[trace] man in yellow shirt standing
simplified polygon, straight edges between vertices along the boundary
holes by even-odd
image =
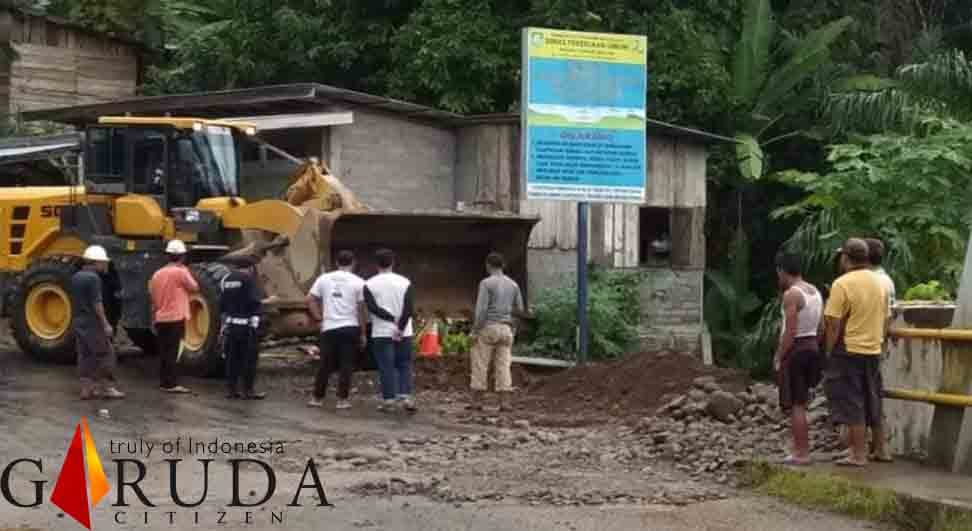
[[[833,421],[849,427],[849,456],[836,464],[847,466],[865,466],[868,461],[867,427],[871,426],[875,456],[885,456],[882,408],[882,381],[879,367],[888,315],[886,294],[879,278],[870,268],[867,242],[857,238],[849,238],[840,250],[840,263],[843,274],[834,282],[824,311],[825,325],[825,348],[827,355],[826,381]]]

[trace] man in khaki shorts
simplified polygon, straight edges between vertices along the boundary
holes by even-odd
[[[511,364],[511,351],[514,339],[514,314],[521,314],[524,310],[521,292],[517,283],[503,273],[504,263],[502,255],[494,252],[487,255],[486,266],[489,276],[480,282],[473,331],[475,342],[471,354],[471,388],[473,392],[473,399],[472,409],[482,409],[488,382],[488,370],[491,360],[494,366],[494,387],[499,396],[499,410],[509,410],[507,395],[512,391]]]

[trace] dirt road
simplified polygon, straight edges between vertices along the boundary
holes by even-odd
[[[331,397],[323,410],[305,407],[308,377],[284,372],[262,373],[260,383],[270,394],[266,401],[229,401],[223,398],[221,382],[186,379],[194,395],[173,397],[158,391],[153,359],[126,359],[118,371],[119,381],[129,397],[123,401],[79,402],[74,368],[43,366],[27,360],[17,351],[0,355],[0,468],[20,459],[40,460],[43,470],[27,461],[10,468],[8,493],[18,504],[38,506],[22,509],[0,496],[0,528],[83,529],[49,501],[77,423],[86,418],[111,489],[92,513],[93,529],[221,529],[560,530],[650,529],[655,530],[864,530],[874,526],[833,516],[807,512],[736,490],[726,484],[691,478],[624,441],[615,427],[539,428],[525,419],[503,428],[458,422],[458,404],[428,404],[414,416],[378,413],[372,391],[362,384],[351,411],[335,413]],[[311,459],[329,507],[321,507],[308,466]],[[239,462],[239,480],[234,482],[233,460],[252,459],[265,464]],[[134,488],[118,484],[136,482],[146,500],[140,500]],[[270,478],[271,470],[275,491],[264,504]],[[145,465],[145,477],[140,481],[136,460]],[[45,481],[38,499],[34,482]],[[175,493],[172,488],[172,463],[175,459]],[[234,504],[234,483],[238,483],[238,503]],[[88,456],[88,482],[93,479]],[[98,414],[108,408],[108,419]]]

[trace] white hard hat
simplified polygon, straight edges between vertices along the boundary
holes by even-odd
[[[85,260],[99,262],[106,262],[110,261],[106,251],[102,246],[96,245],[88,246],[82,255]]]
[[[187,250],[186,246],[183,241],[176,239],[169,241],[166,247],[165,252],[172,255],[179,255],[186,254]]]

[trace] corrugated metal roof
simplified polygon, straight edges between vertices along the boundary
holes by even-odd
[[[67,134],[65,135],[55,135],[12,138],[0,140],[0,164],[6,164],[34,160],[43,160],[51,156],[78,150],[80,146],[80,137],[76,134]]]
[[[65,144],[59,144],[48,146],[42,146],[0,149],[0,160],[10,157],[29,154],[34,154],[44,152],[51,152],[63,150],[67,148],[77,148],[77,143],[67,143]]]

